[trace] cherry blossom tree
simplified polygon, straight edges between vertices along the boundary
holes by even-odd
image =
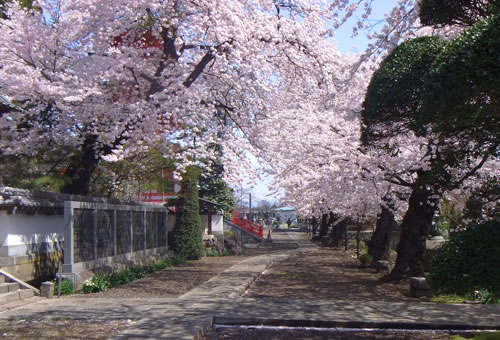
[[[28,10],[12,2],[6,12],[8,18],[0,23],[1,86],[4,94],[23,107],[24,111],[2,116],[0,124],[2,153],[32,155],[60,144],[71,145],[79,149],[72,156],[66,172],[69,182],[63,191],[84,194],[88,189],[88,180],[104,155],[114,155],[119,158],[130,152],[142,152],[159,139],[167,144],[181,146],[181,170],[199,157],[211,157],[207,146],[219,141],[228,160],[234,161],[245,147],[248,129],[259,117],[270,115],[278,104],[270,105],[284,91],[310,93],[323,86],[326,79],[334,76],[332,57],[337,54],[331,42],[326,39],[330,34],[325,15],[328,9],[325,3],[307,0],[289,2],[268,0],[254,1],[98,1],[61,0],[36,2],[37,10]]]
[[[438,199],[447,190],[462,185],[466,179],[490,160],[477,153],[471,157],[473,150],[478,150],[487,144],[475,143],[463,134],[427,133],[428,127],[422,116],[407,114],[421,110],[425,76],[436,58],[446,46],[446,41],[438,38],[422,38],[406,44],[390,56],[396,59],[400,51],[403,55],[398,65],[387,66],[378,76],[385,72],[392,72],[384,86],[375,86],[380,93],[369,94],[364,112],[363,140],[380,146],[379,151],[373,149],[362,152],[358,142],[359,135],[359,119],[355,117],[363,100],[366,85],[354,79],[361,74],[361,78],[370,78],[369,72],[362,74],[370,55],[388,53],[400,40],[425,35],[439,35],[447,39],[452,39],[462,32],[465,27],[449,26],[445,23],[434,28],[423,27],[419,22],[418,11],[413,2],[402,1],[384,28],[387,33],[376,36],[377,45],[371,45],[365,54],[358,60],[344,58],[345,69],[355,70],[349,77],[338,76],[331,92],[318,98],[312,97],[298,101],[290,100],[291,105],[268,119],[261,127],[257,139],[265,145],[260,147],[272,168],[271,172],[277,176],[276,185],[285,189],[284,202],[299,208],[302,213],[319,212],[323,214],[334,211],[343,215],[358,216],[373,216],[380,211],[382,219],[389,204],[384,204],[383,199],[389,192],[401,200],[409,197],[409,202],[397,201],[399,217],[405,216],[407,224],[422,220],[421,232],[403,236],[401,254],[406,250],[408,256],[399,256],[399,275],[409,266],[409,261],[415,261],[413,268],[415,274],[420,274],[419,258],[423,255],[423,237],[427,234],[437,206]],[[460,156],[462,166],[459,170],[442,168],[450,151],[459,149],[471,152]],[[347,17],[356,6],[350,6],[348,1],[337,1],[332,3],[332,10],[348,10]],[[494,136],[495,123],[484,133],[475,135]],[[349,104],[343,107],[338,102],[347,99]],[[409,254],[416,248],[420,249],[419,254]],[[369,4],[365,2],[365,13],[369,13]],[[487,154],[496,147],[490,143]],[[438,184],[430,178],[439,178]],[[421,244],[414,247],[409,242]],[[349,128],[347,121],[354,122]],[[389,217],[389,225],[394,225]],[[405,209],[409,203],[410,211]],[[467,11],[467,5],[462,10]]]

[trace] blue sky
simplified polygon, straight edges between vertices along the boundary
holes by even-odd
[[[354,54],[363,52],[366,48],[369,42],[369,41],[366,37],[366,32],[360,32],[356,37],[352,38],[352,27],[358,19],[354,16],[336,32],[335,38],[339,51],[346,53],[352,53]],[[262,181],[253,186],[252,192],[253,200],[253,206],[256,206],[260,200],[267,200],[273,202],[277,201],[279,199],[279,195],[269,196],[270,192],[267,187],[272,182],[272,176],[262,177]],[[384,19],[384,14],[390,12],[393,7],[397,5],[397,0],[373,0],[373,9],[371,17],[373,18],[373,23],[380,20]],[[250,188],[250,184],[245,187]]]

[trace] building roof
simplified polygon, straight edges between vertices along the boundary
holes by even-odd
[[[157,207],[156,204],[132,201],[122,201],[115,199],[109,199],[85,196],[50,192],[34,191],[9,187],[0,187],[0,210],[6,210],[10,213],[19,210],[30,213],[63,214],[64,204],[65,201],[73,201],[99,203],[137,205],[144,205]]]
[[[7,99],[1,95],[0,96],[0,113],[4,112],[15,111],[21,111],[23,110],[13,104]]]
[[[279,208],[275,208],[274,211],[283,212],[288,212],[295,211],[295,209],[291,207],[283,207]]]

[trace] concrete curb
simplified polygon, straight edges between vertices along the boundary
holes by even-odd
[[[222,317],[214,317],[213,321],[213,325],[235,326],[272,326],[277,327],[306,328],[335,328],[358,329],[383,329],[406,330],[496,330],[500,330],[500,323],[489,326],[484,325],[470,324],[443,323],[425,322],[389,322],[351,321],[319,320],[280,319],[270,319],[262,318],[262,319]]]

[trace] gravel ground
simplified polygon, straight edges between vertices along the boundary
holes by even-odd
[[[243,260],[243,256],[228,256],[226,257],[206,257],[177,267],[173,267],[148,275],[142,279],[133,282],[101,293],[91,294],[76,294],[67,298],[80,297],[91,298],[152,298],[156,297],[167,298],[174,298],[182,295],[233,265]],[[97,319],[95,320],[0,320],[0,339],[97,339],[109,339],[136,321],[132,320],[118,320],[108,321]]]
[[[0,338],[9,339],[17,339],[21,340],[30,339],[36,340],[47,339],[87,339],[104,340],[124,329],[134,322],[130,320],[116,320],[112,321],[92,320],[87,320],[83,321],[79,320],[15,320],[10,321],[6,320],[0,320]]]
[[[84,296],[90,298],[153,298],[157,297],[166,298],[176,298],[186,293],[234,264],[240,262],[243,258],[240,256],[225,256],[221,257],[205,257],[195,261],[189,261],[187,264],[175,267],[171,267],[164,270],[153,273],[143,278],[122,286],[117,287],[104,292],[92,294],[85,294]],[[81,297],[81,294],[75,294],[74,297]]]
[[[296,255],[275,264],[268,269],[263,274],[244,296],[264,298],[270,297],[277,298],[286,298],[291,296],[295,298],[336,300],[365,301],[373,300],[382,301],[419,301],[405,296],[401,293],[409,288],[407,281],[395,282],[385,282],[382,278],[385,273],[378,273],[373,269],[367,268],[363,269],[359,268],[359,262],[352,253],[347,253],[340,249],[328,248],[320,248],[308,254]]]
[[[360,302],[369,300],[390,301],[411,300],[401,293],[408,288],[407,282],[389,283],[380,280],[384,273],[378,273],[371,269],[360,269],[357,261],[351,253],[329,248],[320,248],[310,253],[294,256],[274,264],[254,283],[244,296],[266,298],[285,298],[292,295],[297,298],[326,299],[347,299]],[[85,295],[86,298],[131,298],[179,297],[234,264],[244,259],[241,255],[227,257],[207,257],[178,267],[168,268],[126,285],[102,293]],[[4,321],[0,320],[0,338],[15,339],[106,339],[115,335],[131,324],[135,320],[115,321],[91,320],[78,321],[72,320],[18,320]],[[356,339],[370,340],[393,339],[429,339],[433,340],[450,339],[450,334],[441,332],[389,332],[385,331],[369,332],[334,332],[323,330],[280,330],[248,328],[217,328],[212,330],[205,336],[204,340],[235,339]],[[298,247],[293,243],[276,243],[251,247],[245,256],[253,256],[268,252],[279,252]]]

